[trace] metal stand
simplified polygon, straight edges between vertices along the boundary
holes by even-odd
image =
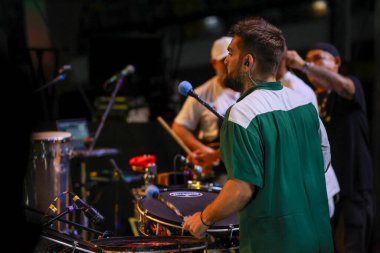
[[[89,152],[91,152],[96,144],[97,141],[99,137],[101,131],[103,127],[107,117],[110,111],[115,100],[115,98],[124,80],[124,75],[120,74],[115,88],[110,99],[105,111],[104,112],[102,116],[101,120],[97,129],[94,137],[92,142],[91,143],[89,148]]]
[[[71,206],[69,206],[66,210],[59,214],[60,215],[55,216],[51,219],[42,225],[45,227],[48,226],[53,223],[53,222],[57,220],[61,220],[61,216],[62,217],[67,214],[72,212],[75,209]]]
[[[69,224],[87,231],[92,232],[98,234],[102,236],[109,233],[108,231],[102,232],[99,231],[82,225],[72,221],[66,220],[62,218],[63,216],[69,213],[71,213],[75,210],[79,210],[80,209],[75,209],[71,206],[69,206],[66,210],[58,215],[51,218],[50,220],[43,224],[43,227],[46,227],[52,224],[53,222],[58,220],[59,221],[64,223]]]
[[[65,74],[61,74],[59,75],[49,82],[35,90],[34,89],[34,93],[40,92],[42,90],[46,88],[59,81],[61,81],[65,79],[66,75]]]

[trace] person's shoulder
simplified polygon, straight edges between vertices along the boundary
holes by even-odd
[[[314,90],[304,81],[299,77],[293,73],[289,71],[284,75],[284,79],[288,80],[291,82],[292,86],[295,91],[300,90],[307,93],[312,94],[315,96]]]
[[[206,81],[197,87],[195,88],[195,92],[199,95],[207,92],[215,85],[216,81],[216,76],[215,76],[211,78]]]

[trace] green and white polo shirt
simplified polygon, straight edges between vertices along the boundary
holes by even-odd
[[[280,82],[269,82],[256,85],[246,92],[227,112],[221,131],[221,157],[227,169],[229,178],[235,178],[255,185],[255,197],[239,212],[240,218],[240,252],[333,252],[324,174],[324,161],[322,151],[321,140],[327,138],[321,137],[320,122],[315,107],[305,99],[286,87],[282,86]]]

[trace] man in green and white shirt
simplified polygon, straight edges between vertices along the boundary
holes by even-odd
[[[229,178],[217,198],[202,211],[194,214],[188,218],[184,224],[184,228],[197,237],[202,237],[212,224],[229,216],[235,212],[239,212],[240,223],[239,227],[241,252],[333,252],[333,248],[324,175],[330,160],[329,144],[325,130],[320,121],[315,107],[304,98],[277,82],[275,77],[278,65],[285,48],[285,41],[281,31],[262,19],[253,18],[237,22],[231,29],[233,39],[229,46],[229,54],[225,61],[227,68],[226,86],[242,92],[242,96],[227,112],[221,131],[221,157],[226,166]]]

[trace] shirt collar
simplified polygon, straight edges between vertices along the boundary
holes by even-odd
[[[255,85],[250,88],[245,92],[244,92],[238,100],[237,102],[238,102],[248,95],[254,91],[258,89],[273,90],[281,90],[283,87],[280,81],[275,81],[277,82],[266,82],[260,83],[256,85]]]

